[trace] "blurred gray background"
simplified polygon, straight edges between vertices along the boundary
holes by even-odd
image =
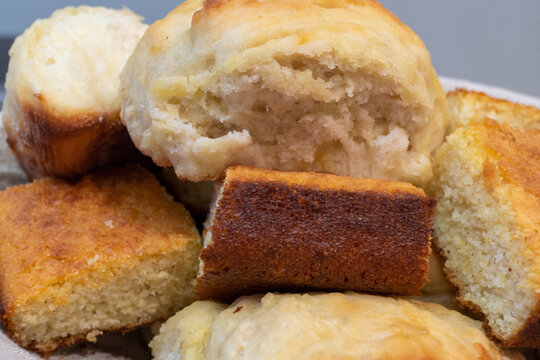
[[[439,74],[502,87],[540,97],[540,0],[455,0],[451,1],[415,0],[380,0],[380,2],[414,30],[423,40],[431,54],[434,66]],[[102,5],[117,8],[126,6],[142,16],[150,23],[163,17],[182,0],[160,0],[146,1],[124,0],[88,0],[84,1],[66,0],[2,0],[0,4],[0,83],[3,85],[8,59],[8,50],[13,38],[19,34],[37,18],[49,16],[55,9],[77,4]]]

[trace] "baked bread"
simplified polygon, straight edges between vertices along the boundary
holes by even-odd
[[[6,80],[6,96],[3,107],[2,116],[8,137],[8,142],[28,175],[33,178],[45,176],[72,177],[85,173],[95,168],[127,157],[135,149],[120,119],[119,74],[126,60],[147,27],[141,22],[141,18],[127,9],[115,10],[98,7],[79,6],[55,11],[50,18],[37,21],[16,39],[10,51],[10,60]]]
[[[449,129],[451,133],[459,127],[467,125],[472,121],[481,121],[484,117],[488,117],[502,123],[521,129],[540,128],[540,109],[530,106],[511,102],[506,100],[494,98],[482,92],[470,91],[463,89],[458,89],[448,93],[447,98],[450,114],[450,122]]]
[[[286,359],[368,359],[372,360],[403,359],[459,360],[468,359],[524,359],[518,351],[498,349],[485,335],[480,323],[439,305],[408,300],[352,293],[308,294],[290,294],[280,295],[271,293],[264,296],[259,295],[241,298],[228,307],[211,301],[196,302],[178,313],[162,326],[159,333],[150,344],[155,360],[177,359],[198,360],[207,359],[224,360],[257,359],[261,360]]]
[[[411,299],[419,300],[427,302],[436,303],[444,306],[449,309],[459,311],[467,315],[471,314],[463,309],[455,299],[457,294],[455,288],[448,280],[443,269],[443,260],[439,254],[437,249],[433,249],[429,260],[428,267],[427,281],[422,288],[420,296],[411,297]]]
[[[427,198],[422,190],[409,184],[382,180],[349,178],[317,173],[290,173],[239,166],[227,168],[223,185],[217,194],[217,199],[205,224],[204,247],[200,255],[200,268],[196,284],[196,298],[231,301],[242,295],[271,291],[352,290],[409,295],[418,295],[427,275],[434,201]]]
[[[85,339],[93,341],[102,332],[126,330],[170,316],[193,300],[195,279],[201,242],[199,234],[192,220],[181,204],[172,201],[153,176],[141,167],[110,168],[85,177],[74,183],[47,178],[0,192],[0,305],[4,331],[22,346],[45,355],[63,345],[69,345]]]
[[[202,226],[209,211],[210,204],[212,201],[214,190],[217,184],[213,181],[193,182],[179,179],[172,168],[164,168],[161,173],[161,178],[164,185],[168,191],[175,199],[183,204],[193,217],[197,225],[198,226]]]
[[[0,190],[3,190],[9,186],[21,184],[28,182],[27,176],[20,166],[17,160],[6,141],[6,134],[2,123],[0,120]]]
[[[459,295],[458,299],[462,304],[484,316],[490,335],[506,346],[540,347],[540,128],[521,131],[486,118],[482,123],[473,122],[456,130],[438,152],[434,160],[435,177],[430,189],[438,203],[434,225],[434,240],[445,258],[445,270],[450,280],[458,289]]]
[[[444,141],[448,113],[445,95],[422,42],[411,30],[374,0],[276,0],[270,1],[228,0],[188,0],[150,27],[141,40],[121,74],[122,118],[136,146],[161,166],[174,166],[178,177],[193,181],[217,179],[229,165],[245,165],[289,171],[316,171],[356,177],[380,178],[424,184],[432,177],[430,153]]]

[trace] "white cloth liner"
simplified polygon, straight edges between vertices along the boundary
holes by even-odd
[[[77,360],[81,359],[90,360],[120,359],[133,360],[143,360],[148,359],[142,339],[136,332],[124,336],[116,335],[108,335],[99,340],[97,346],[87,345],[79,351],[50,357],[51,360]],[[533,97],[497,87],[476,83],[470,81],[450,78],[440,76],[440,80],[446,91],[458,88],[480,91],[495,97],[534,106],[540,108],[540,98]],[[13,185],[26,182],[26,176],[17,163],[5,141],[6,137],[2,123],[0,120],[0,189]],[[19,360],[37,360],[41,358],[19,347],[0,330],[0,359]],[[128,349],[124,355],[113,355],[112,353],[119,354],[123,353],[122,349]]]

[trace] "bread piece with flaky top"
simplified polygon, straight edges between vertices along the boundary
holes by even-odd
[[[111,162],[119,161],[136,151],[120,119],[119,76],[121,70],[147,26],[141,22],[141,18],[127,9],[116,10],[99,7],[80,6],[66,8],[54,12],[50,18],[37,21],[16,39],[10,51],[10,60],[6,80],[6,96],[3,107],[2,116],[10,145],[22,166],[30,177],[36,178],[44,176],[74,177]]]
[[[447,98],[450,115],[449,129],[450,133],[454,131],[459,127],[467,125],[472,121],[481,121],[484,117],[488,117],[501,123],[505,123],[513,127],[523,129],[536,128],[540,128],[540,110],[532,106],[515,103],[502,99],[494,98],[482,92],[470,91],[463,89],[458,89],[448,93]]]
[[[434,225],[434,241],[446,259],[445,270],[450,279],[458,289],[460,302],[485,317],[485,323],[491,335],[506,346],[540,347],[540,128],[521,131],[486,118],[481,123],[473,122],[456,130],[438,152],[434,160],[435,177],[430,189],[438,203]]]
[[[103,332],[129,329],[168,317],[192,301],[200,247],[200,236],[190,216],[181,204],[172,201],[153,176],[141,167],[110,168],[88,176],[74,183],[46,178],[28,185],[12,187],[0,193],[0,301],[3,329],[21,346],[46,355],[62,345],[69,345],[85,339],[95,341],[95,336]]]
[[[422,190],[406,183],[369,179],[361,179],[316,173],[293,173],[239,166],[227,169],[224,181],[206,224],[200,269],[196,285],[196,294],[199,299],[214,299],[230,301],[241,295],[271,291],[324,290],[355,290],[408,295],[418,295],[422,286],[426,281],[430,251],[431,221],[435,202],[427,198]]]
[[[388,360],[405,359],[456,360],[473,359],[498,360],[525,359],[520,353],[514,350],[501,350],[486,337],[479,322],[436,304],[355,293],[342,293],[317,294],[268,294],[240,298],[230,306],[208,301],[198,301],[178,313],[162,326],[159,333],[150,344],[155,360],[181,359],[192,360],[212,359],[227,360],[257,359],[262,360],[303,359],[355,359]]]
[[[136,146],[161,166],[173,166],[179,178],[196,181],[217,179],[230,165],[248,165],[285,171],[315,171],[355,177],[370,177],[424,184],[431,178],[431,153],[443,143],[448,119],[446,98],[423,43],[414,32],[374,0],[187,0],[161,20],[150,26],[122,71],[122,117]]]

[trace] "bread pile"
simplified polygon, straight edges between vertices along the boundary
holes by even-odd
[[[3,328],[19,345],[47,356],[60,347],[85,340],[94,341],[102,332],[126,330],[170,317],[150,344],[155,359],[411,358],[450,359],[476,358],[521,359],[519,351],[499,349],[498,345],[539,347],[536,253],[538,238],[538,130],[516,130],[536,127],[536,110],[461,91],[449,95],[451,110],[421,39],[374,0],[188,0],[147,29],[131,11],[88,7],[67,8],[33,24],[12,46],[3,117],[10,145],[30,178],[46,178],[0,192],[0,302]],[[416,296],[452,307],[452,289],[438,265],[440,252],[446,275],[459,292],[459,302],[484,317],[487,334],[479,321],[440,306],[396,296]],[[161,169],[130,165],[131,142],[150,157]],[[203,241],[189,213],[160,187],[159,180],[190,209],[203,228]],[[479,118],[489,114],[507,125]],[[124,166],[95,170],[117,161]],[[443,145],[449,123],[454,132]],[[436,247],[431,244],[433,226]]]

